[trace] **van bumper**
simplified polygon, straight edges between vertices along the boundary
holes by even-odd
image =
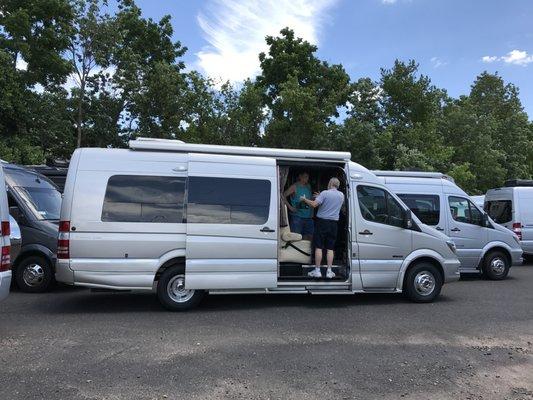
[[[512,249],[511,252],[511,265],[513,266],[522,265],[523,261],[523,252],[521,248],[517,248],[519,249]]]
[[[67,284],[72,285],[74,284],[74,272],[70,268],[70,264],[69,260],[56,260],[56,268],[55,277],[57,281]]]
[[[443,262],[444,277],[444,283],[448,283],[458,281],[460,278],[460,261],[457,259],[448,259]]]
[[[4,300],[8,295],[10,290],[12,275],[11,271],[7,271],[5,272],[1,272],[0,275],[0,301]]]

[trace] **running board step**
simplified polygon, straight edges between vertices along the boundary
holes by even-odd
[[[314,290],[309,290],[309,293],[313,295],[351,295],[354,293],[350,290],[334,290],[330,289],[324,290],[318,290],[312,289]]]

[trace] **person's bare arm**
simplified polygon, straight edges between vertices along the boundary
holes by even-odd
[[[302,196],[301,195],[300,200],[305,202],[307,204],[313,208],[316,208],[321,204],[314,200],[308,199],[306,197]]]
[[[295,193],[296,189],[295,185],[293,183],[283,194],[282,199],[283,203],[287,206],[290,211],[294,212],[297,210],[287,201],[287,197]]]

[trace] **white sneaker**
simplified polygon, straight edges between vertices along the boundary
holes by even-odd
[[[316,268],[314,269],[308,273],[309,278],[310,277],[317,278],[322,278],[321,272],[320,269]]]
[[[329,279],[331,279],[335,277],[337,275],[331,270],[333,269],[328,268],[326,273],[326,277]]]

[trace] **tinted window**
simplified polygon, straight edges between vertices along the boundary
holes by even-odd
[[[187,222],[192,223],[237,224],[259,225],[264,224],[268,219],[270,200],[270,192],[271,188],[270,181],[262,180],[227,178],[195,177],[190,177],[188,189]]]
[[[485,210],[488,214],[495,222],[500,223],[506,223],[512,221],[512,202],[509,200],[498,200],[496,201],[489,201],[485,203]]]
[[[147,222],[170,223],[183,223],[183,203],[185,187],[185,178],[172,177],[138,176],[118,175],[110,178],[107,185],[102,214],[102,221],[113,222]]]
[[[440,199],[438,195],[405,194],[399,194],[399,196],[402,200],[423,223],[429,225],[438,225],[440,220]]]
[[[456,197],[452,196],[448,199],[449,201],[450,211],[453,219],[459,222],[468,223],[478,225],[482,225],[482,213],[475,207],[473,203],[468,200],[464,198]]]
[[[30,209],[33,214],[40,220],[59,220],[60,216],[61,200],[62,200],[61,195],[55,188],[37,187],[24,187],[16,186],[14,189]]]
[[[364,219],[374,222],[386,224],[401,227],[403,226],[403,218],[404,212],[401,206],[389,193],[382,189],[374,187],[364,186],[357,186],[357,192],[360,209]]]

